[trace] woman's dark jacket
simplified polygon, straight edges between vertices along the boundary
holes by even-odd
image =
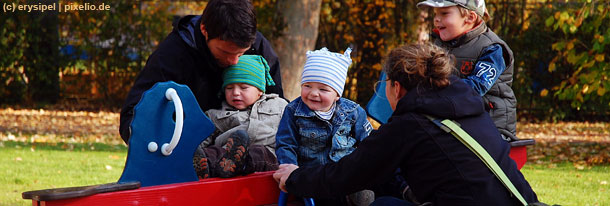
[[[399,101],[388,123],[382,126],[363,141],[356,150],[336,163],[330,163],[320,167],[300,168],[294,171],[286,183],[288,192],[301,196],[329,197],[352,193],[386,181],[392,177],[397,168],[401,169],[401,174],[409,184],[418,200],[422,202],[432,202],[435,206],[444,205],[518,205],[519,203],[477,156],[452,135],[441,130],[422,114],[432,115],[442,119],[456,120],[461,126],[466,131],[486,149],[499,165],[523,196],[527,202],[537,202],[537,197],[518,169],[514,161],[508,157],[510,146],[501,137],[493,122],[485,111],[481,98],[473,89],[456,77],[452,77],[450,86],[440,90],[434,90],[420,87],[407,92]]]
[[[144,68],[139,74],[126,99],[121,111],[120,120],[120,135],[127,144],[130,136],[130,125],[133,118],[133,108],[139,102],[143,92],[149,89],[157,82],[173,81],[177,83],[186,85],[191,89],[203,111],[220,108],[223,97],[219,96],[222,83],[222,68],[218,66],[206,43],[205,39],[200,30],[200,16],[185,16],[178,21],[173,30],[150,56]],[[255,42],[246,53],[261,55],[267,60],[270,67],[270,73],[276,85],[267,87],[265,92],[279,94],[283,99],[283,93],[281,83],[280,65],[276,54],[269,43],[260,32],[257,32]]]

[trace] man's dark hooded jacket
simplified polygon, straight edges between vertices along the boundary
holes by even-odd
[[[120,123],[120,135],[127,144],[130,136],[130,125],[133,118],[133,108],[139,102],[143,92],[149,89],[157,82],[173,81],[180,84],[185,84],[191,89],[203,111],[214,108],[220,108],[223,97],[219,96],[221,89],[223,68],[219,67],[208,47],[199,26],[201,21],[200,16],[185,16],[176,23],[173,30],[158,47],[148,59],[145,67],[140,73],[131,89],[121,110]],[[268,62],[271,68],[270,73],[276,85],[265,88],[267,93],[275,93],[283,97],[279,61],[269,42],[265,39],[261,33],[257,31],[255,42],[245,54],[255,54],[262,55]]]
[[[536,195],[517,167],[515,162],[508,157],[510,146],[501,137],[493,122],[485,111],[483,103],[479,95],[465,83],[454,75],[449,86],[439,91],[420,87],[408,91],[406,95],[400,99],[390,120],[364,140],[353,153],[342,158],[339,162],[326,164],[320,167],[305,167],[295,170],[286,181],[286,186],[289,193],[307,197],[328,197],[349,194],[387,181],[399,167],[401,171],[400,175],[404,177],[420,202],[432,202],[434,206],[455,205],[518,205],[519,203],[476,155],[451,134],[443,131],[422,114],[432,115],[442,119],[456,120],[462,128],[483,146],[498,164],[528,203],[538,202]]]

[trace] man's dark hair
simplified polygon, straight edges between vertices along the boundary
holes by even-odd
[[[201,24],[203,24],[208,35],[208,39],[218,38],[221,40],[233,42],[238,46],[244,48],[251,46],[255,39],[256,35],[256,27],[257,23],[253,5],[249,0],[210,0],[207,5],[202,14]]]

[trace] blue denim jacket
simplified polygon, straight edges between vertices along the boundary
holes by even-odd
[[[486,94],[491,88],[506,68],[505,62],[504,60],[502,46],[498,44],[493,44],[485,49],[482,55],[478,58],[472,73],[464,78],[463,81],[469,85],[478,93],[482,96]]]
[[[331,120],[329,121],[321,119],[311,110],[304,103],[300,97],[286,105],[276,136],[276,154],[280,164],[284,164],[288,163],[303,166],[322,165],[327,163],[331,160],[335,162],[352,152],[360,141],[367,137],[372,130],[372,126],[367,119],[367,115],[364,109],[354,102],[344,98],[340,98],[337,102],[335,111]]]

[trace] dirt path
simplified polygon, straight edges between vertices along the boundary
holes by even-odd
[[[16,110],[12,109],[0,109],[0,140],[32,141],[41,142],[51,141],[49,142],[63,141],[67,139],[78,142],[92,141],[110,143],[123,143],[118,134],[119,120],[119,113],[113,112],[95,112],[73,111],[38,110],[20,109]]]
[[[115,112],[94,112],[16,109],[0,109],[0,141],[11,140],[15,141],[46,142],[68,141],[73,142],[100,142],[114,144],[124,144],[118,135],[119,113]],[[532,161],[567,161],[590,164],[610,163],[610,123],[602,122],[593,123],[583,122],[535,123],[518,122],[518,137],[522,139],[536,139],[536,145],[528,147],[528,159]]]

